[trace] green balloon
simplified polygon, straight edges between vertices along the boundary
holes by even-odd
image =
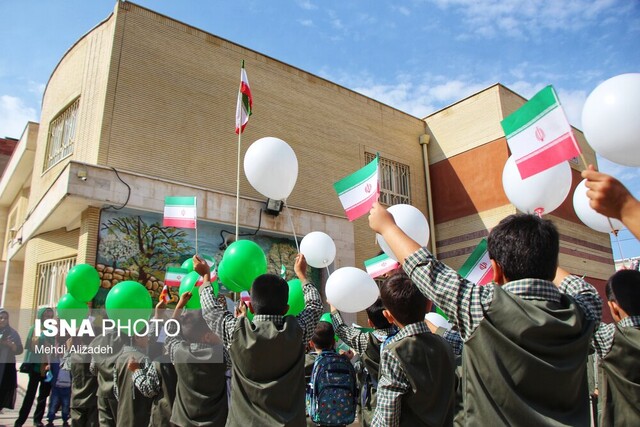
[[[57,306],[57,314],[59,318],[70,322],[75,319],[77,328],[79,326],[82,320],[88,318],[89,310],[87,303],[79,301],[70,294],[68,292],[59,299]]]
[[[100,287],[100,277],[98,272],[91,264],[78,264],[70,269],[67,275],[65,283],[69,294],[70,294],[78,301],[87,303],[93,299],[97,293]]]
[[[221,261],[218,266],[218,272],[219,282],[223,284],[225,288],[232,292],[240,292],[244,289],[238,284],[229,276],[227,274],[225,266],[224,261]]]
[[[200,276],[197,272],[193,271],[186,275],[182,280],[179,289],[179,295],[181,296],[186,292],[191,292],[192,295],[185,307],[188,309],[200,309],[201,307],[200,297],[199,293],[199,289],[196,284],[200,278]]]
[[[260,246],[254,242],[249,240],[239,240],[228,246],[223,255],[223,261],[219,267],[218,272],[221,281],[228,289],[236,291],[232,288],[239,288],[241,291],[250,289],[255,278],[267,272],[267,261],[264,252]]]
[[[141,320],[149,320],[152,310],[152,302],[150,294],[142,284],[134,281],[124,281],[115,285],[108,293],[105,303],[107,313],[110,319],[117,322],[116,328],[120,329],[129,327],[133,327],[134,322]],[[143,328],[143,322],[138,322],[138,329]]]
[[[190,272],[194,270],[193,261],[193,256],[192,256],[188,258],[182,263],[181,268],[188,270]],[[212,256],[206,255],[199,255],[206,261],[207,261],[212,271],[215,267],[215,260]]]
[[[333,324],[332,323],[331,314],[328,312],[324,313],[323,313],[319,320],[325,322]]]
[[[302,312],[305,307],[305,303],[302,285],[301,281],[298,279],[293,279],[288,282],[289,287],[289,291],[288,302],[289,308],[286,315],[291,315],[296,316]]]

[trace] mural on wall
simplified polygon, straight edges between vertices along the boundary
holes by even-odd
[[[179,267],[187,259],[194,255],[196,246],[196,233],[194,229],[185,229],[162,226],[163,214],[123,209],[118,211],[102,211],[101,215],[96,267],[101,277],[101,288],[94,300],[94,307],[103,307],[108,291],[116,284],[125,280],[134,280],[144,285],[149,291],[155,304],[164,285],[164,277],[167,267]],[[267,258],[269,273],[280,274],[282,265],[286,268],[286,281],[295,278],[293,267],[297,250],[293,237],[279,237],[263,234],[259,231],[240,228],[240,239],[249,239],[257,243],[263,250]],[[222,258],[225,247],[225,238],[235,237],[234,226],[198,221],[197,234],[198,238],[197,247],[200,254],[212,256],[217,264]],[[320,271],[310,267],[309,276],[315,283],[319,283]],[[177,288],[170,288],[170,303],[176,303],[178,298]]]

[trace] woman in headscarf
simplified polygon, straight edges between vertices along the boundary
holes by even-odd
[[[35,427],[41,427],[45,426],[42,422],[47,400],[51,390],[51,383],[46,374],[49,369],[48,360],[47,356],[36,351],[36,346],[50,346],[54,344],[53,339],[42,336],[38,336],[34,334],[34,325],[29,330],[25,343],[26,352],[24,362],[19,371],[29,375],[29,380],[26,392],[19,413],[19,417],[15,422],[14,426],[18,427],[23,425],[26,421],[29,415],[35,396],[39,389],[36,408],[33,417]],[[42,307],[38,309],[37,317],[42,321],[53,318],[54,314],[53,309],[49,307]]]
[[[19,334],[9,325],[9,314],[4,308],[0,308],[0,410],[4,408],[14,409],[17,385],[16,356],[23,352],[23,346]]]

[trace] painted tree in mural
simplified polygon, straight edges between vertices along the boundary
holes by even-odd
[[[101,226],[108,236],[113,236],[120,240],[124,248],[132,248],[136,250],[124,250],[120,253],[126,254],[116,262],[121,266],[133,270],[138,274],[137,280],[144,284],[150,276],[166,270],[167,265],[179,263],[184,254],[193,251],[187,239],[187,234],[184,230],[171,227],[163,227],[158,221],[148,225],[140,216],[111,218]]]
[[[268,267],[268,273],[280,275],[281,266],[284,264],[287,270],[286,279],[289,280],[295,277],[294,268],[296,254],[296,248],[288,243],[273,243],[267,255]]]

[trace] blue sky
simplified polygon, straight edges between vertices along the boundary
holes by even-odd
[[[581,111],[587,96],[602,81],[619,74],[640,71],[640,2],[636,0],[453,0],[357,1],[311,0],[273,1],[137,0],[138,4],[328,79],[419,117],[427,115],[499,81],[527,99],[548,84],[554,85],[571,123],[582,130]],[[3,18],[3,30],[0,39],[0,136],[20,137],[27,120],[39,121],[40,105],[43,89],[59,59],[76,40],[109,15],[116,3],[111,0],[26,0],[16,1],[0,0],[0,14]],[[617,177],[640,198],[640,168],[623,167],[601,159],[600,169]],[[626,229],[618,236],[625,257],[640,255],[640,244]],[[617,244],[613,242],[614,258],[620,257]]]

